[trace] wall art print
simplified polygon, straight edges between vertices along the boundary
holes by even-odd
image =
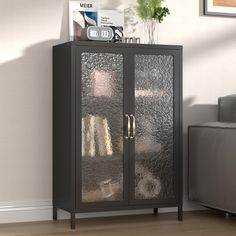
[[[206,15],[210,15],[227,16],[236,16],[236,0],[204,0],[204,14]]]

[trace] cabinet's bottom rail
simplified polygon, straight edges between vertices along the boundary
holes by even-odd
[[[113,211],[121,210],[125,210],[140,209],[144,209],[153,208],[153,213],[156,217],[158,214],[158,210],[159,208],[170,207],[178,207],[178,221],[182,221],[183,217],[183,215],[182,204],[176,205],[176,204],[174,205],[170,205],[164,206],[162,205],[158,207],[150,207],[144,206],[140,207],[134,206],[129,206],[125,208],[113,208],[108,210],[107,208],[103,208],[103,211],[100,207],[100,209],[92,209],[94,210],[89,209],[79,210],[75,212],[69,212],[70,214],[70,225],[71,229],[75,229],[76,227],[76,213],[94,212],[109,211],[115,210]],[[53,208],[53,220],[57,220],[58,218],[57,210],[60,209],[62,209],[55,206]]]

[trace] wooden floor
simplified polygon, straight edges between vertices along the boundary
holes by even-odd
[[[224,214],[211,211],[207,212],[192,212],[184,213],[184,222],[178,222],[176,218],[176,214],[161,214],[157,216],[150,215],[113,217],[90,219],[82,219],[77,222],[77,229],[73,231],[69,229],[69,223],[68,221],[23,223],[15,224],[8,224],[0,225],[0,236],[65,236],[70,235],[93,236],[170,236],[236,236],[236,217],[230,217],[226,219]]]

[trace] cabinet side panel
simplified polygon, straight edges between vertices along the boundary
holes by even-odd
[[[71,129],[72,125],[71,120],[71,47],[67,45],[63,45],[61,46],[57,46],[53,48],[53,206],[66,210],[71,211],[72,207],[72,152],[71,148],[72,146]]]

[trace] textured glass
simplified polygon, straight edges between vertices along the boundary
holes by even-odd
[[[135,150],[135,199],[169,199],[174,197],[173,150],[173,56],[159,55],[135,55],[135,107],[136,127]]]
[[[81,133],[82,141],[82,202],[94,202],[117,201],[123,200],[123,56],[119,54],[101,53],[82,53],[82,129]]]

